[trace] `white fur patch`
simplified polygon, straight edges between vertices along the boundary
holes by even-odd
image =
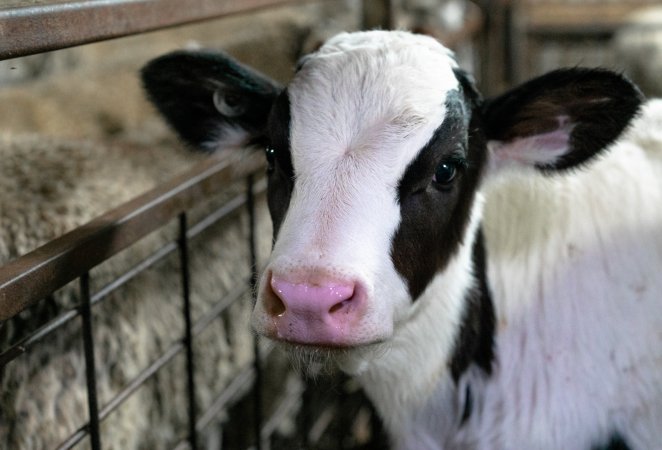
[[[228,149],[232,149],[235,150],[243,147],[247,144],[250,137],[249,133],[244,129],[238,126],[232,126],[224,123],[212,137],[207,141],[202,143],[201,146],[209,151],[216,152],[224,151]]]

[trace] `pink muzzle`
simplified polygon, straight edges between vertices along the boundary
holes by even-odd
[[[320,282],[292,281],[280,276],[272,275],[268,281],[267,291],[264,296],[264,307],[272,325],[268,331],[268,336],[272,338],[298,344],[337,347],[353,346],[356,342],[356,327],[365,313],[365,293],[355,282],[327,279]]]

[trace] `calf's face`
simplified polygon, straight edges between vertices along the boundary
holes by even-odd
[[[275,246],[262,280],[253,317],[254,328],[266,336],[294,343],[330,347],[352,347],[389,339],[396,324],[406,318],[411,304],[454,251],[463,235],[485,148],[468,146],[471,103],[454,72],[455,65],[448,51],[428,38],[417,37],[417,47],[411,48],[412,36],[395,34],[385,43],[366,48],[366,35],[342,36],[326,44],[316,55],[305,60],[287,89],[278,96],[268,122],[269,204],[275,227]]]
[[[454,261],[463,245],[472,245],[480,204],[475,200],[483,173],[506,167],[529,167],[547,172],[569,168],[585,162],[616,138],[634,115],[641,101],[637,89],[620,76],[601,70],[571,69],[543,76],[490,101],[483,102],[464,73],[458,69],[449,51],[431,38],[400,32],[373,31],[338,35],[302,62],[287,89],[220,54],[204,52],[178,52],[153,60],[143,71],[143,79],[150,98],[186,142],[210,151],[226,143],[255,145],[267,150],[268,202],[274,225],[274,251],[261,278],[253,318],[255,330],[270,338],[304,346],[351,349],[389,340],[401,325],[414,319],[417,302],[433,282]],[[440,289],[467,291],[473,287],[471,282],[449,278]],[[463,303],[463,295],[454,295],[452,302]]]

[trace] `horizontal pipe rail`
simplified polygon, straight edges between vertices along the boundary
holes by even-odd
[[[29,1],[20,3],[7,7],[0,6],[0,60],[13,58],[151,31],[179,25],[201,21],[287,3],[293,3],[293,0],[92,0],[60,1],[43,4],[35,4]]]
[[[114,209],[92,221],[50,242],[39,248],[0,267],[0,321],[12,317],[147,235],[178,215],[232,183],[262,168],[264,163],[262,155],[255,153],[229,157],[212,156],[188,171],[166,183]]]

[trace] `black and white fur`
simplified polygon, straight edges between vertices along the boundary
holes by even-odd
[[[552,72],[485,102],[448,51],[435,40],[405,32],[373,31],[338,35],[303,61],[286,89],[217,52],[175,52],[152,61],[142,73],[150,99],[187,143],[210,150],[229,145],[255,145],[268,149],[269,206],[274,223],[274,249],[260,285],[252,326],[264,336],[291,344],[295,351],[322,355],[359,379],[378,409],[397,449],[654,449],[662,444],[662,227],[662,153],[655,145],[639,146],[637,134],[662,126],[662,105],[651,101],[644,108],[639,90],[621,76],[604,70],[570,69]],[[326,312],[331,322],[311,311],[326,289],[344,299]],[[290,312],[286,294],[297,298],[299,313]],[[629,125],[628,135],[617,141]]]

